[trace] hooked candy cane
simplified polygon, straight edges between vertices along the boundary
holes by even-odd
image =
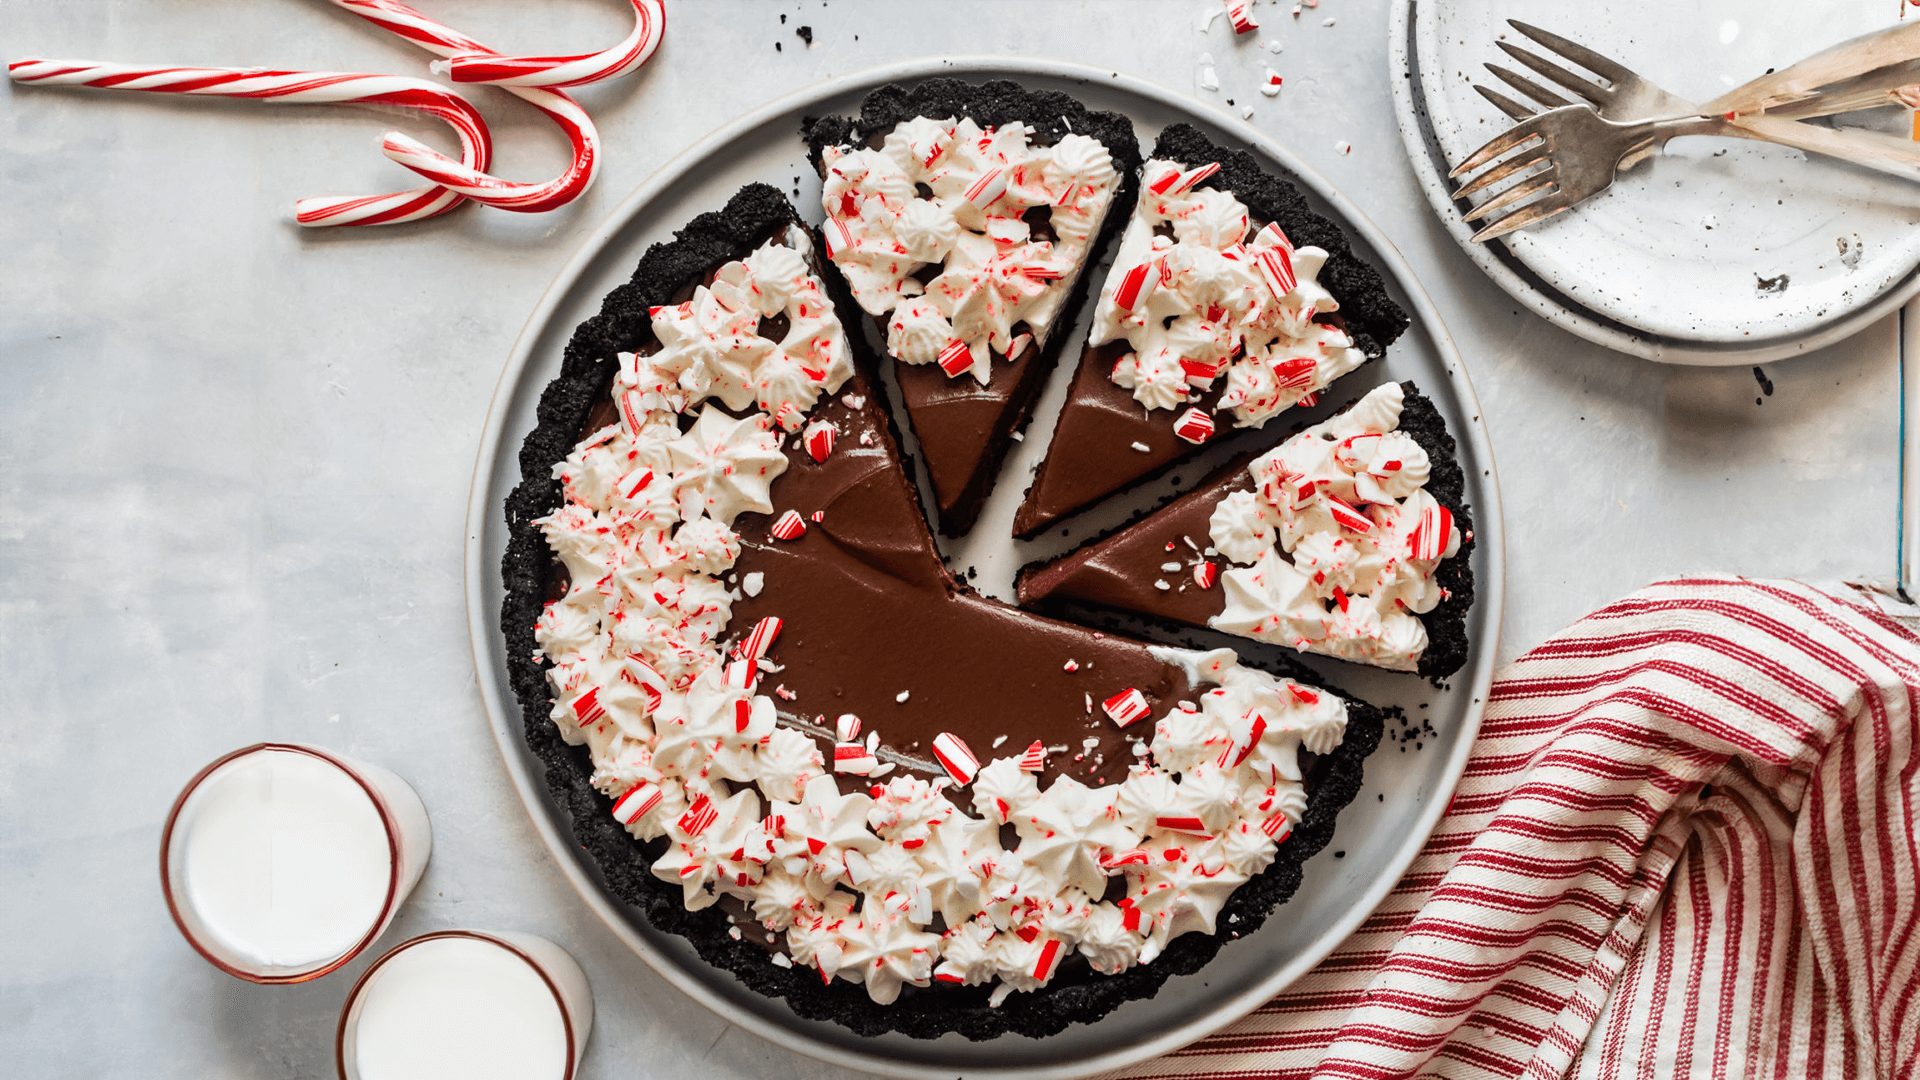
[[[206,96],[259,99],[292,104],[356,104],[400,106],[428,113],[446,121],[458,134],[466,167],[482,171],[491,163],[491,138],[484,120],[466,99],[426,80],[387,75],[224,68],[156,67],[86,61],[27,59],[8,64],[10,78],[22,84],[78,86]],[[463,201],[463,196],[439,186],[377,196],[312,198],[296,202],[296,218],[302,225],[321,226],[389,224],[419,220],[446,212]]]
[[[664,32],[665,10],[661,0],[631,0],[636,20],[632,33],[615,47],[596,53],[572,56],[502,56],[486,51],[458,54],[432,66],[436,72],[447,72],[455,82],[508,86],[561,88],[579,86],[623,76],[647,62],[659,45]]]
[[[551,181],[535,184],[507,181],[446,157],[406,135],[391,131],[383,138],[382,151],[391,159],[476,202],[515,212],[542,212],[571,202],[589,187],[597,170],[599,137],[590,117],[573,99],[559,91],[537,87],[509,86],[504,88],[552,117],[571,143],[572,159],[567,169]],[[498,56],[497,52],[397,0],[329,0],[336,5],[443,57],[474,53]]]

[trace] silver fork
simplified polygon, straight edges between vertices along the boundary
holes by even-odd
[[[1474,86],[1488,101],[1521,124],[1479,149],[1450,174],[1458,177],[1537,137],[1541,142],[1462,185],[1455,197],[1465,198],[1545,161],[1546,167],[1469,211],[1462,219],[1475,222],[1535,195],[1543,195],[1476,232],[1472,242],[1482,242],[1551,217],[1610,186],[1614,173],[1642,161],[1675,136],[1706,134],[1758,139],[1841,158],[1908,178],[1920,179],[1920,146],[1873,132],[1839,132],[1773,116],[1744,116],[1734,120],[1700,114],[1720,102],[1701,107],[1670,93],[1614,61],[1565,38],[1513,19],[1509,25],[1550,51],[1600,77],[1599,83],[1503,41],[1495,44],[1512,58],[1587,103],[1576,103],[1518,73],[1491,63],[1487,66],[1499,79],[1549,110],[1540,114],[1489,88]],[[1816,96],[1790,107],[1795,118],[1861,108],[1869,87],[1884,91],[1900,82],[1905,64],[1894,64],[1838,85],[1852,92]],[[1762,78],[1778,82],[1791,68]]]

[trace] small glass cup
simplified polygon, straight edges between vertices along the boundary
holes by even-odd
[[[574,1080],[593,1024],[593,999],[586,975],[561,946],[535,935],[505,931],[448,930],[421,935],[400,943],[369,966],[349,992],[335,1036],[339,1080],[424,1080],[505,1076]]]
[[[202,769],[176,798],[163,829],[160,857],[162,889],[172,917],[189,944],[220,971],[262,985],[296,983],[318,978],[349,962],[381,936],[420,877],[431,853],[431,828],[423,802],[404,780],[385,768],[301,744],[261,743],[228,753]]]

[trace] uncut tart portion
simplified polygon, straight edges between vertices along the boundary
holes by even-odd
[[[1053,954],[1049,976],[1018,988],[929,979],[933,961],[875,952],[874,933],[851,935],[848,950],[895,973],[878,998],[873,975],[828,965],[815,936],[782,940],[725,878],[685,875],[717,858],[743,874],[751,860],[731,851],[806,839],[757,833],[820,802],[870,811],[825,836],[827,853],[849,848],[849,832],[911,852],[912,828],[925,828],[919,850],[945,849],[959,835],[1013,863],[1027,832],[1020,814],[1037,806],[1033,790],[1094,792],[1137,740],[1082,704],[1089,691],[1133,681],[1151,713],[1166,701],[1193,697],[1200,678],[1312,696],[1317,691],[1235,668],[1231,654],[1178,654],[1041,618],[972,595],[945,573],[872,390],[870,355],[844,367],[822,353],[826,386],[800,418],[779,411],[693,409],[674,425],[688,435],[711,423],[746,423],[747,438],[779,432],[780,466],[762,461],[769,502],[711,518],[718,486],[681,507],[687,520],[658,540],[712,571],[649,581],[662,607],[699,592],[702,618],[642,633],[569,623],[568,609],[601,585],[626,590],[631,565],[597,581],[577,542],[597,530],[589,519],[563,530],[555,520],[593,502],[602,485],[638,506],[654,488],[618,461],[639,412],[623,373],[662,355],[652,309],[686,303],[702,282],[718,291],[737,260],[758,261],[767,240],[812,246],[778,191],[754,184],[643,257],[634,275],[575,334],[520,453],[524,480],[510,497],[502,627],[529,745],[546,764],[545,782],[612,895],[643,912],[654,927],[688,938],[703,959],[811,1019],[832,1020],[863,1034],[1045,1035],[1096,1018],[1211,959],[1220,934],[1172,935],[1154,961],[1102,976],[1083,953]],[[1305,781],[1279,794],[1292,829],[1267,865],[1218,904],[1217,929],[1249,933],[1298,886],[1301,862],[1325,844],[1384,725],[1380,709],[1323,695],[1345,715],[1345,738],[1298,754]],[[935,726],[986,746],[997,727],[1043,743],[1038,773],[999,758],[970,785],[951,785],[921,756]],[[876,754],[895,775],[824,772],[822,751],[832,745],[813,711],[858,707],[884,739]],[[700,720],[702,700],[726,723],[697,779],[662,772],[674,724]],[[1042,954],[1072,910],[1048,908],[1023,914],[989,940]],[[1182,746],[1154,742],[1156,755],[1213,755],[1193,719],[1218,713],[1213,693],[1193,712],[1171,710]],[[956,804],[1013,800],[1014,822],[998,829],[949,806],[938,821],[908,808],[944,805],[944,788]],[[874,895],[836,887],[837,917],[856,929],[892,918]],[[636,654],[551,663],[558,639],[605,640],[640,643]],[[791,540],[774,535],[775,505],[820,508],[821,518]],[[737,648],[764,656],[758,693],[729,683]],[[711,770],[773,756],[778,766],[734,790]],[[679,798],[636,812],[636,795],[684,780]],[[801,329],[772,317],[755,328],[768,342]],[[807,858],[791,848],[752,872],[764,883],[783,859]],[[746,795],[769,799],[767,819],[739,811]],[[1090,746],[1080,755],[1044,751],[1051,740]],[[776,810],[811,775],[802,805]],[[721,518],[732,520],[732,567],[722,568],[729,546]],[[1165,864],[1168,842],[1142,836]],[[821,425],[832,425],[832,443],[819,454]],[[555,537],[565,564],[557,564],[542,527]],[[700,828],[713,832],[719,849],[703,849]],[[767,619],[783,620],[769,651]],[[1272,750],[1255,738],[1253,762]],[[667,418],[656,408],[641,430]],[[1133,870],[1112,877],[1136,887]],[[1004,675],[983,685],[978,670]]]
[[[1052,562],[1023,569],[1016,586],[1021,605],[1054,612],[1085,606],[1140,615],[1165,623],[1214,629],[1439,679],[1460,669],[1467,657],[1466,616],[1475,596],[1470,560],[1474,539],[1456,448],[1436,407],[1409,382],[1379,387],[1334,418],[1304,430],[1269,455],[1243,455],[1155,512]],[[1418,488],[1371,492],[1389,501],[1369,502],[1354,495],[1354,470],[1339,462],[1359,462],[1385,477],[1415,464],[1404,450],[1357,431],[1404,434],[1418,448],[1429,473]],[[1301,505],[1321,534],[1282,550],[1271,511],[1261,514],[1261,475],[1274,481],[1273,491]],[[1390,590],[1411,602],[1380,606],[1414,614],[1418,632],[1410,643],[1393,627],[1382,628],[1371,600],[1380,590],[1356,587],[1355,577],[1406,573]],[[1304,578],[1285,577],[1301,591],[1275,586],[1295,601],[1292,620],[1257,599],[1265,560],[1281,560],[1299,568]],[[1317,477],[1288,474],[1281,452],[1299,446],[1335,446]],[[1337,497],[1361,511],[1343,523],[1318,511]],[[1324,620],[1325,634],[1319,641],[1301,641],[1297,628],[1304,619]],[[1319,480],[1320,492],[1301,495],[1302,478]],[[1379,636],[1372,642],[1339,641],[1371,632]],[[1247,524],[1266,515],[1267,531]],[[1358,553],[1355,544],[1387,555]]]
[[[1223,148],[1183,122],[1164,129],[1146,166],[1137,202],[1126,208],[1127,226],[1118,254],[1095,303],[1095,319],[1048,449],[1015,519],[1015,535],[1028,539],[1055,523],[1164,470],[1239,428],[1258,428],[1294,404],[1311,405],[1335,378],[1382,354],[1410,324],[1407,314],[1388,296],[1380,272],[1354,254],[1340,226],[1311,210],[1296,185],[1265,170],[1250,153]]]
[[[858,117],[808,118],[803,128],[811,159],[823,179],[824,234],[833,265],[886,341],[905,409],[930,476],[942,533],[961,536],[971,527],[1012,443],[1012,435],[1027,422],[1087,290],[1085,270],[1118,230],[1133,199],[1140,153],[1130,121],[1116,113],[1091,111],[1064,93],[1028,91],[1004,79],[975,86],[954,79],[933,79],[908,89],[889,84],[865,97]]]

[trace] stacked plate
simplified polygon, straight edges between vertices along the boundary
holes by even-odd
[[[1557,0],[1405,0],[1394,8],[1390,32],[1390,73],[1398,122],[1417,177],[1448,231],[1479,266],[1515,299],[1580,337],[1644,358],[1683,364],[1750,364],[1793,356],[1839,341],[1883,317],[1920,291],[1920,186],[1769,143],[1702,137],[1680,139],[1577,209],[1490,243],[1472,245],[1446,175],[1455,164],[1512,123],[1472,89],[1479,82],[1507,91],[1482,66],[1489,61],[1516,68],[1494,44],[1502,40],[1544,53],[1505,22],[1516,18],[1571,38],[1689,100],[1708,101],[1735,85],[1838,42],[1889,25],[1896,6],[1871,0],[1834,0],[1812,7],[1799,0],[1763,0],[1732,6],[1693,0],[1657,5],[1627,2],[1571,7]],[[1906,132],[1905,110],[1879,110],[1845,119]]]

